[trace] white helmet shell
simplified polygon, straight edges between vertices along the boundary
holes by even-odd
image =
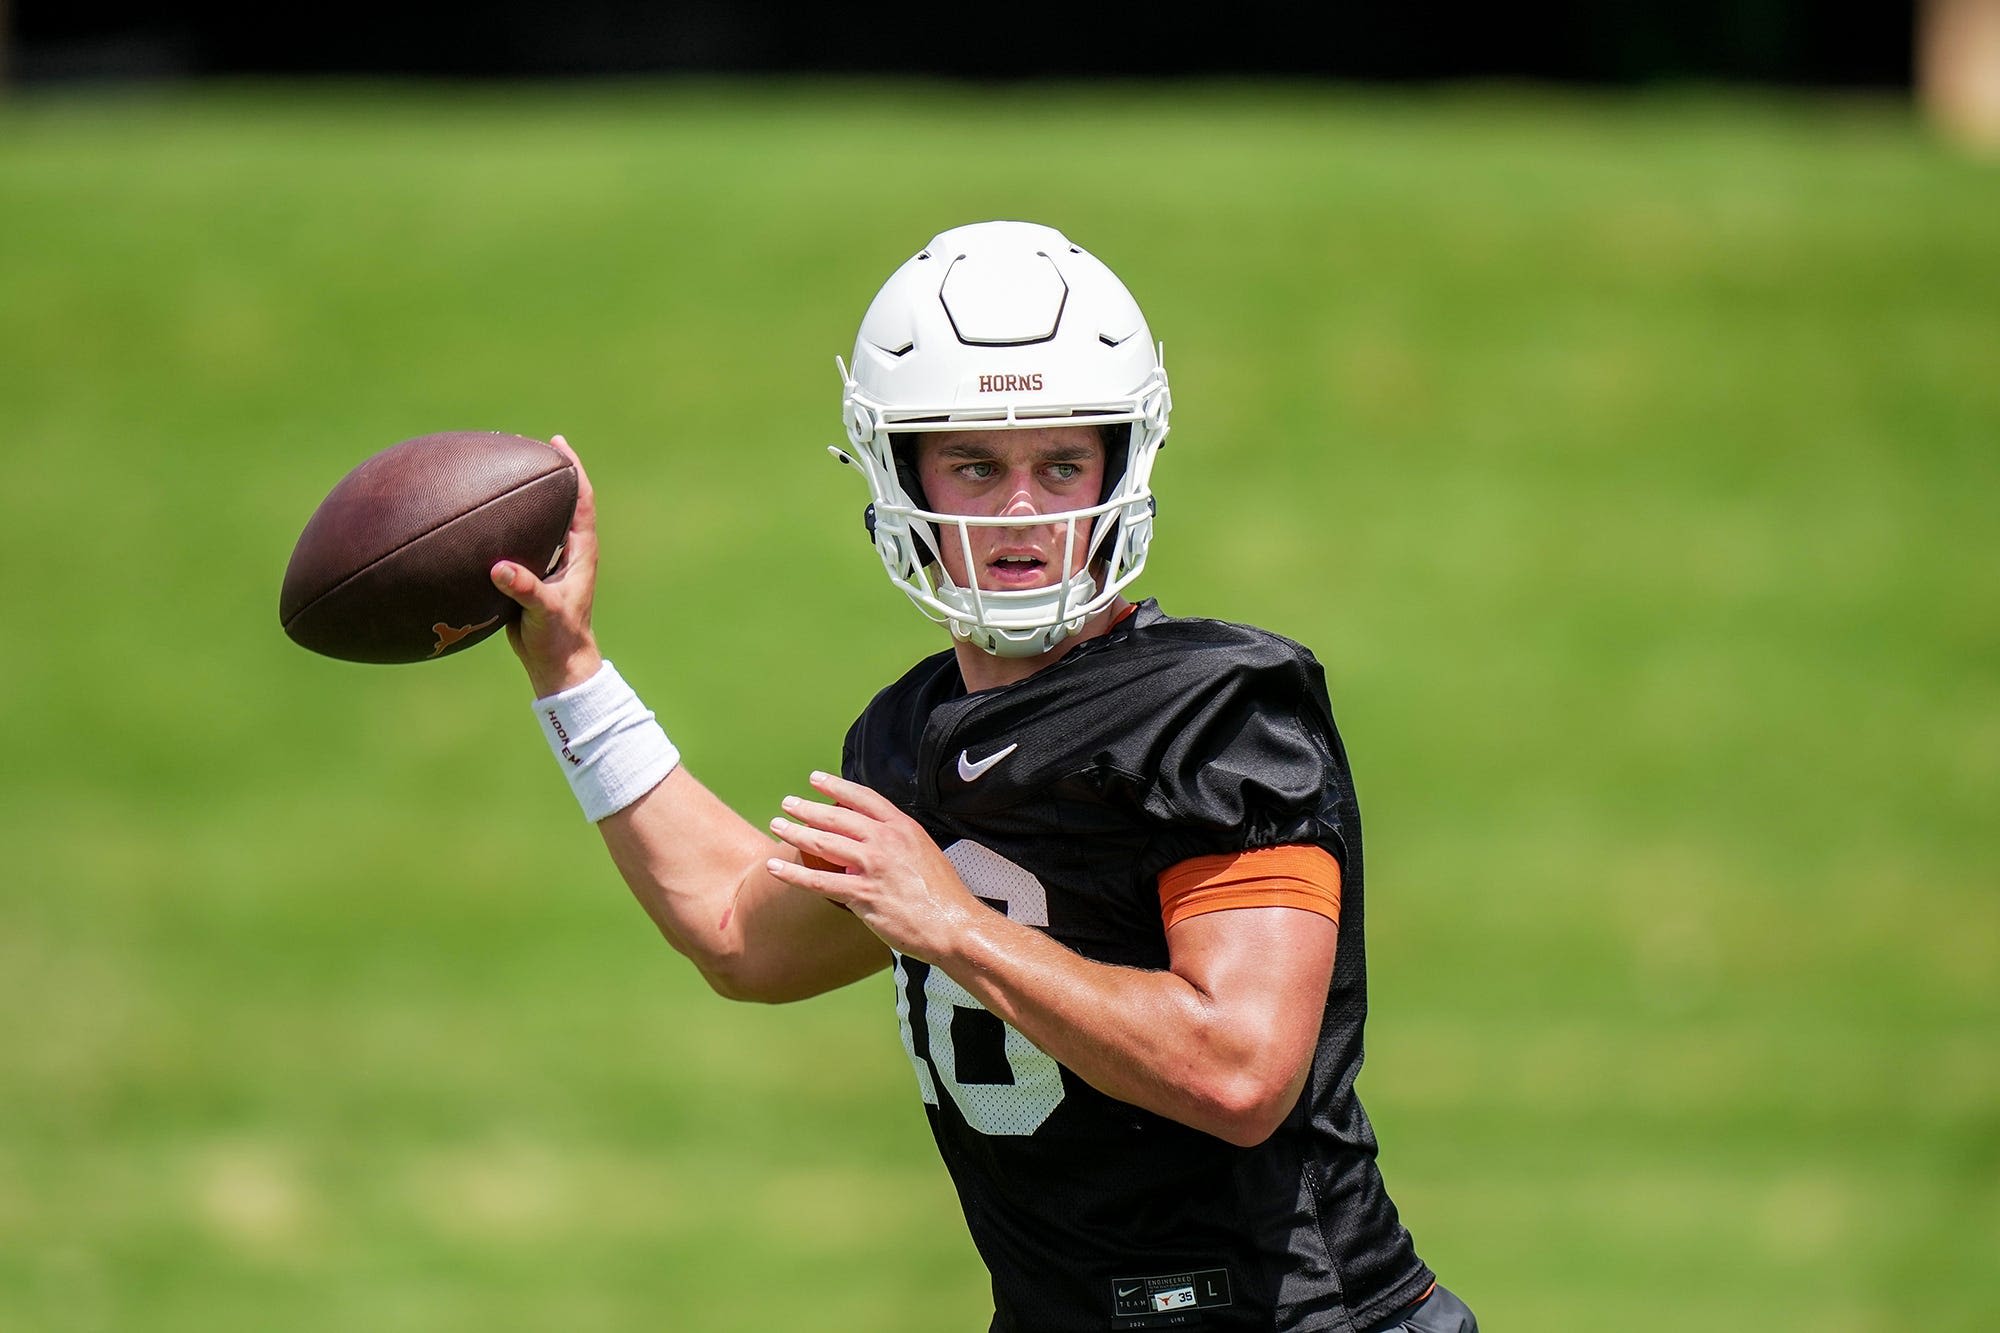
[[[1149,485],[1151,465],[1167,434],[1170,397],[1160,354],[1135,299],[1111,270],[1053,228],[999,220],[944,231],[888,279],[863,318],[850,366],[841,363],[844,420],[852,453],[835,448],[835,456],[861,469],[871,489],[870,528],[888,576],[925,615],[947,625],[954,638],[1000,656],[1038,656],[1078,629],[1140,575],[1150,541],[1154,504]],[[1045,427],[1058,424],[1111,426],[1107,492],[1087,510],[1008,518],[947,515],[922,507],[910,492],[895,449],[899,438],[922,432]],[[1046,525],[1068,523],[1065,567],[1050,588],[999,592],[955,585],[938,561],[938,540],[960,542],[972,567],[969,527]]]

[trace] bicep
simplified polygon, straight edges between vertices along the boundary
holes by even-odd
[[[1335,961],[1338,924],[1320,913],[1286,906],[1255,906],[1208,912],[1181,920],[1166,931],[1171,970],[1201,995],[1229,1045],[1244,1058],[1266,1068],[1283,1071],[1286,1079],[1303,1074],[1317,1039]]]

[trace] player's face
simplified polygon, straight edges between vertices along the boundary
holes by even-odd
[[[918,436],[918,473],[931,508],[939,513],[986,517],[1029,517],[1087,508],[1099,502],[1106,466],[1105,448],[1097,426],[1068,426],[1024,429],[947,432]],[[967,527],[979,587],[993,592],[1048,587],[1062,578],[1067,527],[1065,523],[1013,527]],[[939,534],[945,572],[961,587],[972,586],[957,528],[945,526]],[[1071,559],[1080,564],[1089,541],[1091,520],[1077,523]]]

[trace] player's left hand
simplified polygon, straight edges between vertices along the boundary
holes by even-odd
[[[954,867],[921,826],[874,790],[831,774],[813,773],[811,785],[834,803],[826,804],[789,796],[781,803],[786,815],[772,820],[772,833],[798,850],[844,869],[826,870],[775,858],[768,865],[772,876],[846,906],[883,941],[902,954],[935,963],[951,949],[975,915],[988,910],[965,886]]]

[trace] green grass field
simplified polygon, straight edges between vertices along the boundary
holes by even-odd
[[[1892,104],[1692,95],[1579,99],[1504,89],[1382,96],[1323,89],[686,86],[585,89],[216,88],[0,103],[0,378],[7,732],[0,781],[0,1330],[970,1330],[984,1327],[986,1287],[926,1132],[883,980],[785,1010],[713,1000],[634,908],[552,768],[503,645],[416,669],[360,668],[310,657],[278,633],[277,582],[305,515],[352,462],[401,437],[457,427],[569,434],[602,494],[601,636],[710,784],[755,818],[836,755],[846,721],[937,635],[890,590],[862,537],[860,484],[823,455],[839,430],[834,366],[877,284],[936,229],[995,215],[1056,222],[1125,276],[1166,344],[1178,402],[1148,591],[1173,611],[1255,621],[1308,642],[1326,664],[1368,817],[1374,1019],[1362,1090],[1418,1246],[1496,1332],[1989,1329],[2000,1325],[2000,396],[2000,170],[1949,153]]]

